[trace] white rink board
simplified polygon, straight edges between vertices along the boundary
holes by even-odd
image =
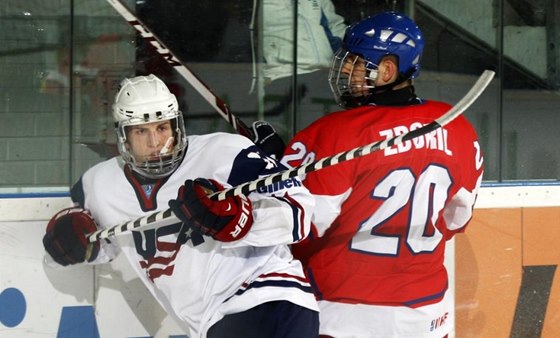
[[[127,262],[120,256],[113,262],[107,265],[54,268],[45,263],[44,249],[41,241],[47,221],[57,211],[70,205],[70,198],[33,198],[31,199],[0,199],[0,337],[21,338],[80,338],[185,337],[175,323],[171,321],[128,266]],[[14,289],[19,290],[24,297],[25,313],[22,319],[5,316],[2,308],[9,310],[15,306],[21,306],[22,299],[14,299],[7,296]],[[115,272],[116,267],[120,267],[123,272]],[[95,314],[95,318],[87,317],[89,313]],[[71,325],[76,325],[76,331],[72,331]]]
[[[529,207],[545,207],[560,206],[560,185],[533,184],[529,185],[505,185],[489,187],[482,187],[479,194],[474,208],[506,208]]]
[[[0,318],[0,337],[56,337],[56,331],[61,312],[62,306],[75,306],[91,304],[93,300],[93,269],[86,267],[79,267],[70,269],[63,274],[49,268],[43,264],[43,247],[41,243],[41,239],[44,226],[43,222],[1,222],[0,227],[0,293],[10,288],[16,288],[24,295],[26,304],[26,312],[22,322],[13,328],[6,328],[6,318]],[[12,308],[13,302],[7,305],[5,297],[0,297],[0,306]]]
[[[47,221],[57,211],[71,205],[69,197],[50,198],[24,198],[0,199],[0,337],[21,338],[76,338],[76,331],[71,331],[73,325],[80,329],[79,338],[131,338],[142,337],[173,338],[186,337],[165,313],[136,277],[121,256],[110,264],[96,267],[88,266],[56,269],[44,264],[44,251],[41,241]],[[560,206],[560,185],[532,185],[528,186],[502,186],[482,187],[475,208],[498,208],[542,206]],[[6,315],[2,308],[12,309],[14,305],[25,305],[25,313],[20,317]],[[453,280],[453,241],[448,248],[446,262]],[[9,297],[15,289],[23,295],[25,300]]]

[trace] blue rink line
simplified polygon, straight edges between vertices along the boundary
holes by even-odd
[[[512,187],[535,186],[560,186],[560,180],[532,180],[528,181],[526,180],[524,181],[507,181],[503,182],[485,181],[481,182],[481,187],[488,187],[492,188],[497,187]],[[70,191],[64,191],[62,192],[36,192],[18,193],[0,193],[0,199],[9,199],[42,198],[49,198],[66,197],[70,197]]]
[[[69,197],[71,193],[67,192],[43,192],[39,193],[0,193],[0,199],[12,199],[37,198],[48,198],[65,197]]]
[[[560,181],[556,180],[541,180],[537,181],[516,181],[498,182],[494,182],[490,181],[486,182],[484,180],[481,184],[481,187],[512,187],[535,186],[560,186]]]

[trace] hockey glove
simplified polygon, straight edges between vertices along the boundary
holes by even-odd
[[[95,221],[87,210],[77,207],[62,210],[52,217],[47,226],[43,241],[44,248],[53,259],[59,264],[65,266],[86,261],[91,262],[96,258],[99,252],[100,246],[99,242],[89,243],[87,239],[87,234],[97,231],[97,225]]]
[[[224,242],[229,242],[238,240],[245,236],[251,227],[253,221],[251,201],[244,195],[229,197],[222,201],[212,199],[207,195],[224,189],[218,181],[201,178],[195,180],[187,180],[184,185],[179,188],[177,200],[169,200],[169,205],[175,215],[189,226],[192,230],[205,235],[210,236],[219,241]]]
[[[276,160],[280,160],[283,155],[285,148],[285,144],[283,140],[273,127],[272,125],[265,121],[255,121],[252,125],[253,132],[255,136],[254,143],[262,150],[270,156],[276,159]]]

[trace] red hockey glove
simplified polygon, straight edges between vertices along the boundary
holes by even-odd
[[[193,230],[212,237],[218,241],[227,242],[238,240],[245,236],[251,227],[253,221],[251,201],[244,195],[229,197],[222,201],[215,200],[208,197],[209,194],[218,191],[223,190],[223,186],[215,180],[210,180],[202,178],[198,178],[195,180],[187,180],[184,185],[179,188],[177,200],[169,200],[169,205],[175,215],[188,225]]]
[[[55,261],[59,264],[65,266],[86,261],[91,262],[96,258],[99,252],[100,246],[99,242],[89,243],[87,239],[87,234],[97,231],[97,225],[95,221],[87,210],[77,207],[62,210],[52,217],[47,226],[43,241],[44,248]]]

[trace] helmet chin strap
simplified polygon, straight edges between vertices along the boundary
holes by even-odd
[[[394,82],[382,86],[376,87],[370,89],[370,95],[364,100],[364,104],[398,105],[411,104],[418,101],[414,91],[414,87],[411,85],[396,89],[395,88],[407,81],[409,81],[415,69],[411,69],[405,74],[399,74]]]
[[[416,70],[416,68],[411,68],[405,73],[399,73],[396,80],[393,82],[385,85],[372,88],[369,90],[370,94],[366,101],[369,103],[375,103],[375,97],[384,93],[395,90],[394,88],[407,81],[411,79],[412,76]]]
[[[344,92],[340,97],[341,105],[347,109],[369,104],[377,104],[381,101],[385,101],[383,97],[390,96],[392,91],[395,91],[395,87],[409,80],[416,69],[410,69],[406,74],[399,73],[395,81],[381,86],[375,87],[369,89],[369,95],[365,96],[355,97],[349,92]],[[375,82],[378,75],[377,69],[373,70],[370,70],[370,74],[375,71],[374,77],[368,75],[367,80]],[[414,90],[412,90],[412,94],[414,95]]]
[[[355,97],[349,92],[344,92],[339,97],[341,105],[342,106],[347,109],[359,107],[365,103],[362,102],[364,97],[363,96],[359,97]]]
[[[381,86],[375,87],[370,89],[370,94],[372,95],[376,95],[390,90],[394,90],[395,87],[409,80],[411,75],[414,71],[410,71],[406,73],[408,74],[403,74],[399,73],[396,80],[394,82]]]

